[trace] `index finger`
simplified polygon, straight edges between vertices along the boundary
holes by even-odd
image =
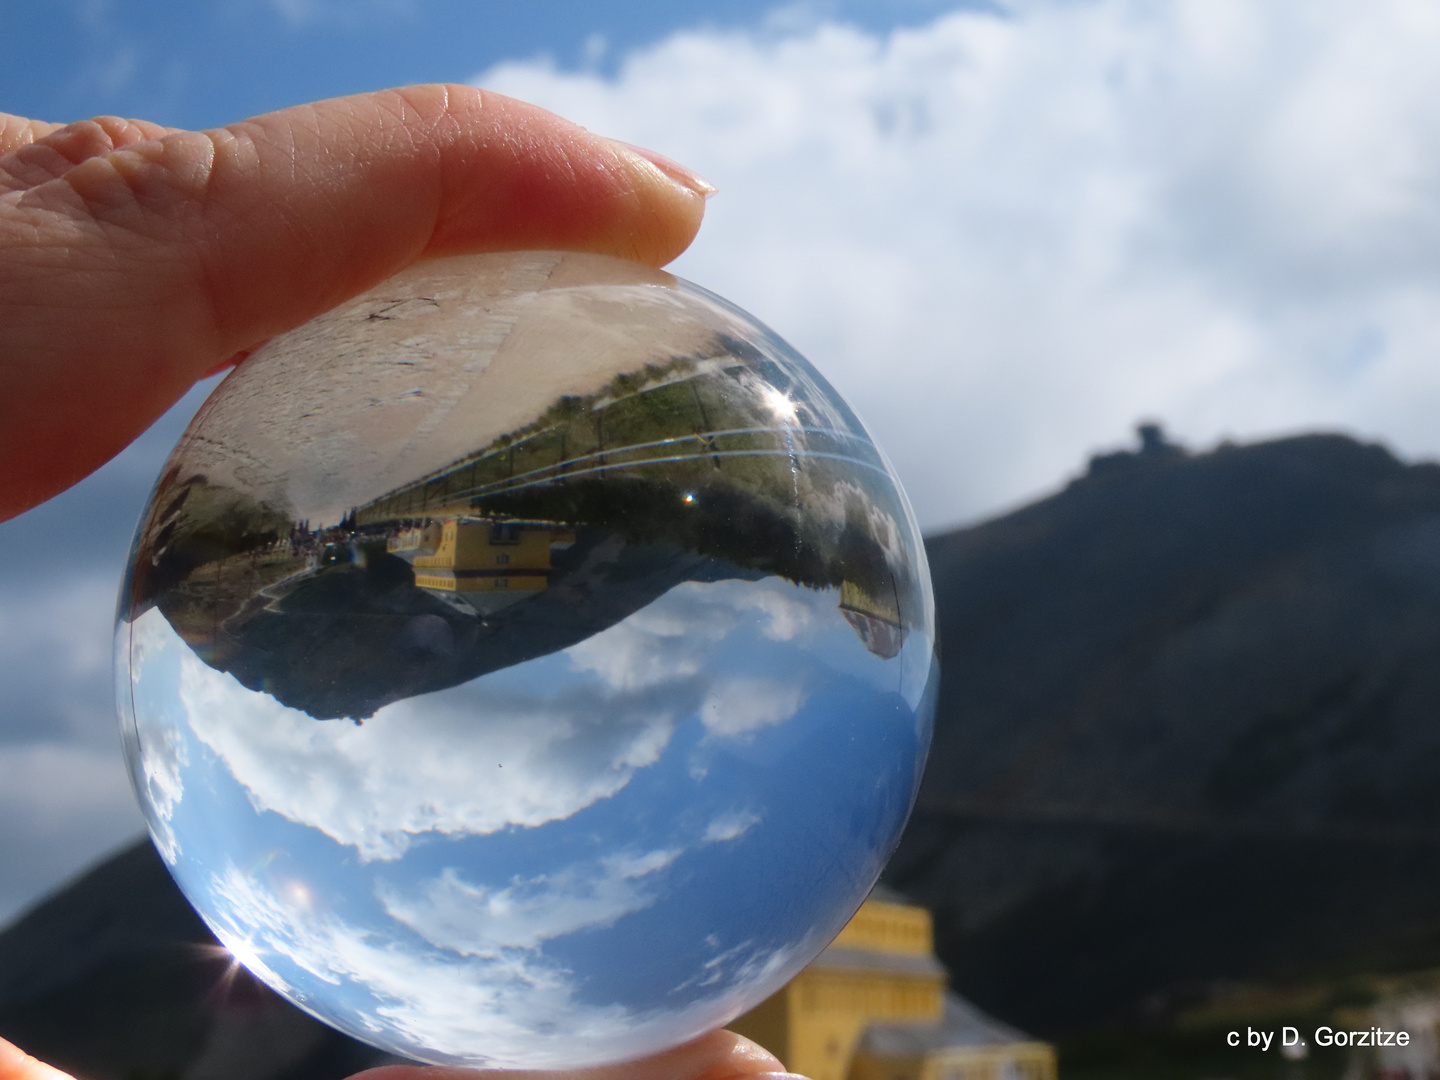
[[[703,216],[704,184],[665,162],[598,136],[533,106],[465,86],[426,86],[356,96],[288,109],[210,132],[174,132],[107,150],[105,126],[89,124],[81,139],[60,128],[0,160],[19,162],[11,174],[36,180],[0,196],[0,458],[0,520],[46,499],[102,464],[144,430],[198,378],[224,361],[365,290],[421,256],[534,248],[594,251],[661,265],[687,247]]]

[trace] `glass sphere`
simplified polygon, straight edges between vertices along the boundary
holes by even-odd
[[[320,1019],[393,1053],[433,1063],[522,1068],[589,1066],[654,1053],[724,1024],[782,987],[832,939],[870,891],[909,814],[929,740],[937,672],[933,604],[921,538],[895,475],[852,411],[792,348],[736,307],[665,272],[595,255],[531,252],[426,261],[262,348],[231,374],[201,409],[171,456],[137,532],[118,614],[117,678],[128,763],[156,845],[185,893],[227,948],[259,978]]]

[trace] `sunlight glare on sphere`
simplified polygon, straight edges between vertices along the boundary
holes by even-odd
[[[649,1055],[723,1025],[776,991],[829,943],[871,889],[908,816],[928,744],[937,682],[933,603],[919,531],[893,473],[852,412],[806,361],[744,312],[664,272],[601,256],[533,252],[428,260],[271,343],[231,374],[196,416],[161,475],[136,537],[117,624],[117,682],[128,761],[155,843],[185,893],[229,950],[259,978],[315,1016],[390,1052],[427,1062],[513,1068],[572,1068]]]

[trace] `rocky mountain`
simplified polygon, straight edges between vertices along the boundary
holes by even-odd
[[[1064,491],[1004,517],[929,540],[942,631],[943,675],[935,745],[915,815],[887,875],[890,883],[936,911],[939,950],[961,992],[1006,1021],[1051,1037],[1071,1038],[1191,1002],[1219,987],[1324,981],[1440,966],[1440,466],[1402,464],[1382,448],[1338,436],[1307,436],[1189,455],[1146,427],[1139,450],[1097,457]],[[0,1034],[89,1078],[339,1078],[379,1057],[287,1008],[219,957],[147,844],[117,856],[0,933]]]
[[[985,524],[930,540],[944,660],[936,739],[916,812],[888,873],[890,882],[935,910],[940,952],[961,992],[1012,1023],[1054,1036],[1121,1016],[1207,983],[1440,966],[1440,466],[1402,464],[1383,449],[1336,436],[1308,436],[1188,456],[1146,428],[1141,450],[1095,458],[1087,474],[1051,498]]]

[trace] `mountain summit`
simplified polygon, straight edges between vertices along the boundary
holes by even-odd
[[[1311,435],[1189,456],[1148,426],[1140,450],[1100,456],[1062,492],[1007,516],[929,540],[944,659],[937,733],[919,803],[887,879],[936,912],[938,949],[962,991],[999,1016],[1049,1035],[1062,1035],[1198,981],[1261,979],[1318,970],[1373,970],[1440,965],[1440,495],[1440,466],[1402,464],[1383,448],[1335,435]]]

